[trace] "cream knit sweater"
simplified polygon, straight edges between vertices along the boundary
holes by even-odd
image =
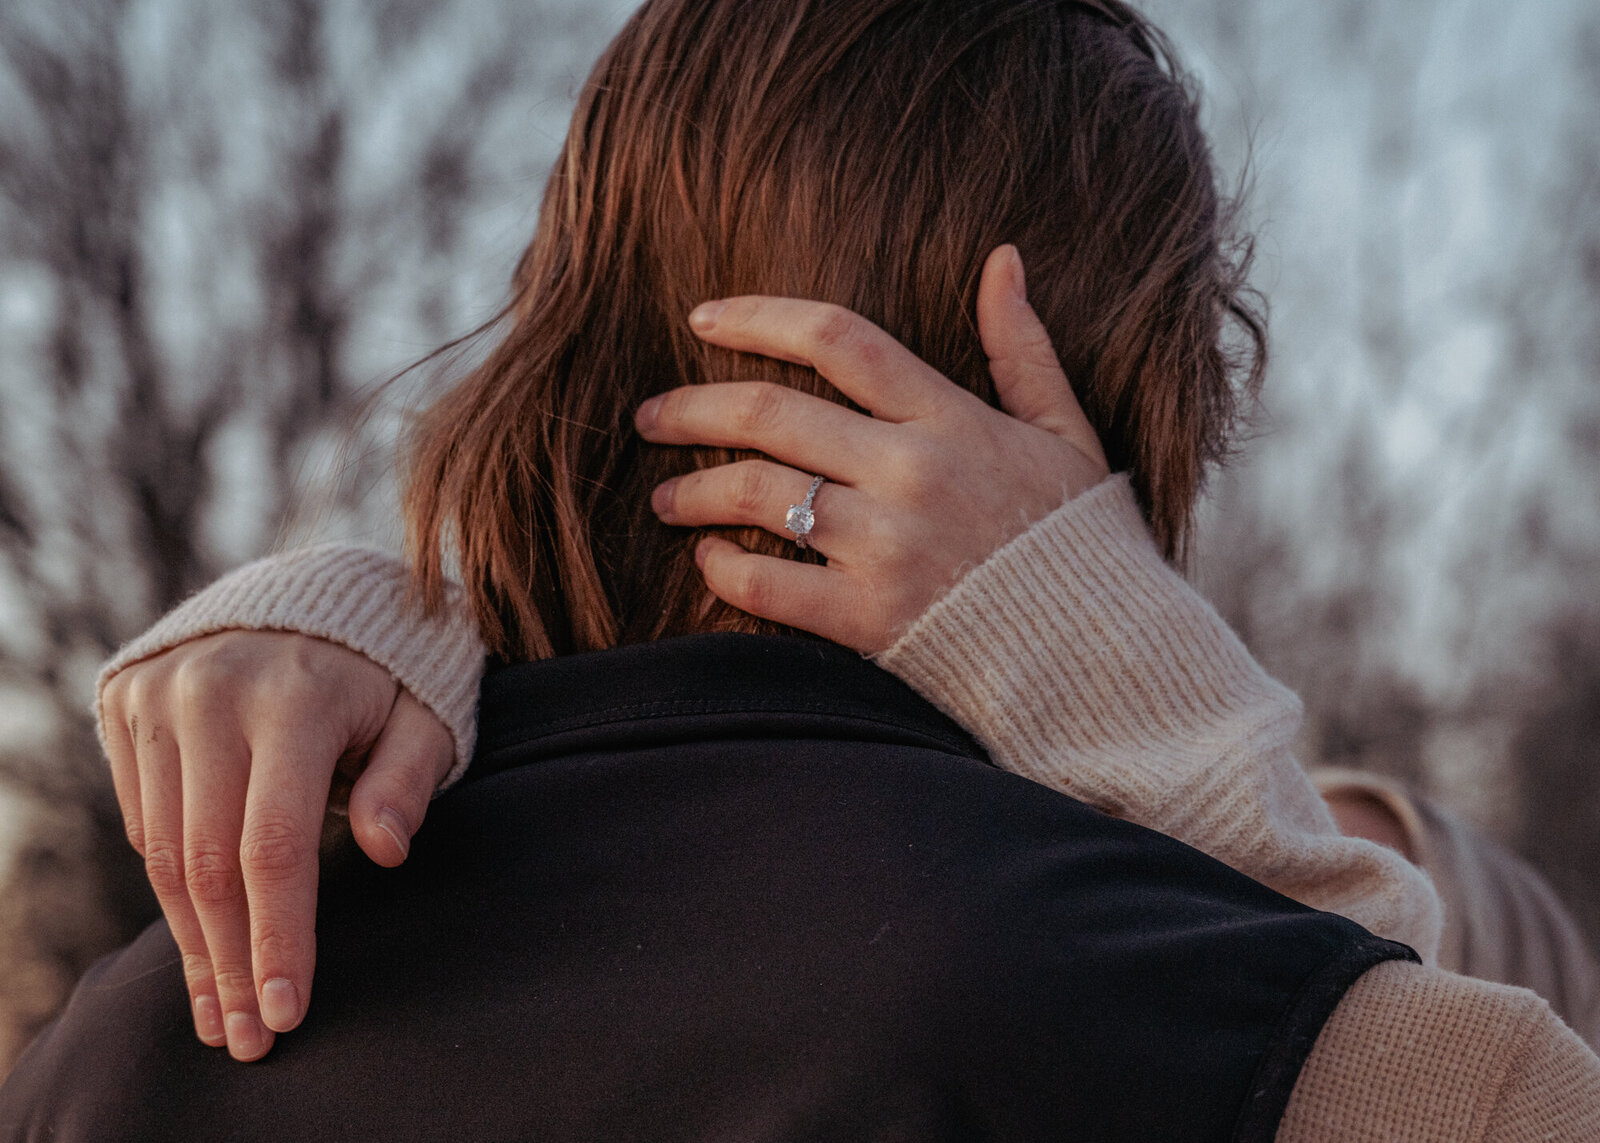
[[[1302,714],[1298,699],[1264,673],[1213,610],[1159,557],[1125,479],[1117,476],[1078,497],[1010,543],[965,577],[876,660],[976,735],[997,764],[1105,810],[1181,839],[1297,900],[1350,917],[1381,935],[1409,944],[1432,963],[1442,922],[1438,898],[1423,872],[1374,843],[1341,837],[1321,799],[1289,751]],[[1534,995],[1408,964],[1368,972],[1340,1005],[1300,1078],[1280,1139],[1600,1139],[1600,1063]],[[298,631],[342,643],[384,665],[450,728],[458,750],[453,782],[470,759],[482,650],[464,616],[424,619],[405,607],[405,569],[392,557],[362,549],[325,545],[247,565],[186,602],[108,662],[100,678],[189,639],[230,628]],[[1566,1085],[1562,1109],[1546,1106],[1551,1084]],[[1436,1087],[1418,1102],[1416,1084]]]
[[[877,660],[976,736],[997,764],[1111,813],[1183,840],[1298,901],[1352,918],[1377,934],[1411,945],[1429,962],[1436,954],[1441,922],[1439,900],[1425,874],[1393,852],[1368,841],[1344,838],[1290,750],[1302,713],[1297,697],[1265,674],[1219,617],[1159,556],[1125,479],[1117,476],[1084,493],[1007,545],[957,584]],[[466,770],[475,737],[475,702],[484,656],[469,620],[451,613],[429,621],[406,606],[406,569],[393,557],[362,548],[323,545],[248,564],[190,599],[117,654],[102,671],[100,684],[125,666],[191,639],[230,628],[299,631],[346,645],[385,666],[450,728],[458,757],[446,785]]]

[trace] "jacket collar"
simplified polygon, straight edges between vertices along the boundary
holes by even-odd
[[[719,633],[685,637],[490,669],[480,692],[478,745],[470,775],[479,776],[553,756],[705,738],[754,737],[827,737],[914,745],[981,759],[986,756],[970,736],[902,682],[850,650],[831,643],[788,637]]]

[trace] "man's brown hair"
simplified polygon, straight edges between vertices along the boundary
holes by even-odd
[[[649,508],[650,489],[670,476],[734,459],[729,451],[646,444],[632,431],[632,413],[645,398],[683,384],[762,378],[842,401],[813,371],[705,345],[690,333],[685,316],[700,301],[751,293],[835,302],[875,322],[956,383],[995,401],[973,314],[979,269],[994,246],[1014,242],[1027,264],[1032,300],[1115,470],[1127,470],[1153,532],[1170,559],[1179,556],[1206,469],[1226,451],[1239,388],[1254,388],[1265,356],[1263,326],[1243,286],[1245,251],[1234,244],[1193,95],[1158,31],[1115,0],[650,0],[610,44],[582,91],[562,154],[550,178],[536,235],[516,269],[504,336],[481,364],[426,410],[411,435],[405,507],[412,555],[425,601],[441,601],[452,551],[490,652],[516,661],[708,630],[773,630],[772,625],[708,600],[690,554],[700,533],[663,526]],[[772,555],[795,550],[786,538],[746,529],[733,538]]]

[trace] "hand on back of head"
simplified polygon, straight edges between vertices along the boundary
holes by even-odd
[[[1105,455],[1026,296],[1024,269],[1015,248],[1004,245],[986,261],[978,295],[978,324],[1004,413],[946,379],[869,321],[832,305],[781,298],[742,297],[700,307],[690,320],[699,337],[720,346],[809,365],[872,416],[768,382],[687,386],[648,401],[636,419],[641,434],[655,443],[715,445],[760,451],[768,457],[695,472],[660,485],[652,501],[663,521],[678,525],[752,524],[783,536],[787,508],[805,498],[815,473],[828,479],[816,496],[808,543],[828,559],[826,567],[747,552],[725,539],[707,538],[695,553],[710,591],[734,607],[870,654],[884,650],[961,577],[1033,523],[1109,475]]]
[[[696,472],[658,487],[653,503],[663,521],[677,526],[751,524],[782,534],[788,507],[804,498],[813,474],[823,475],[810,542],[829,562],[816,565],[752,554],[723,539],[706,539],[695,553],[710,592],[737,607],[871,654],[885,649],[969,570],[1022,531],[1107,475],[1106,459],[1026,295],[1021,257],[1008,245],[989,256],[978,291],[978,326],[1004,413],[950,382],[868,321],[835,305],[751,296],[703,306],[690,319],[695,332],[713,344],[809,364],[873,416],[779,386],[735,383],[686,387],[649,401],[637,417],[641,435],[658,443],[724,445],[759,450],[769,457]],[[181,645],[118,672],[104,688],[102,716],[119,802],[184,960],[197,1035],[242,1060],[256,1060],[303,1019],[312,992],[319,837],[331,787],[349,781],[350,826],[364,853],[383,866],[402,863],[431,797],[453,760],[453,740],[442,722],[374,662],[340,645],[297,634],[230,630]]]

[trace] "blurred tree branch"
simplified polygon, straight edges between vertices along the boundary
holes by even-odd
[[[0,628],[0,703],[31,703],[49,732],[27,751],[0,746],[0,798],[32,808],[21,836],[0,838],[16,858],[0,898],[0,978],[55,981],[44,1000],[0,987],[0,1007],[30,1026],[49,1013],[87,961],[149,920],[154,908],[122,828],[86,709],[92,670],[110,651],[232,563],[264,551],[308,491],[301,473],[330,441],[346,440],[365,388],[436,341],[475,323],[449,295],[465,278],[501,284],[476,272],[473,224],[514,192],[518,231],[495,228],[495,276],[508,275],[532,201],[531,179],[550,158],[556,137],[529,139],[526,122],[544,103],[566,104],[572,52],[589,59],[606,31],[603,15],[578,4],[277,1],[218,7],[193,0],[77,0],[59,7],[5,5],[0,20],[0,293],[24,311],[0,349],[0,603],[20,620]],[[403,356],[371,350],[386,307],[411,329]],[[41,925],[41,893],[83,922]],[[9,1043],[0,1025],[0,1075]]]

